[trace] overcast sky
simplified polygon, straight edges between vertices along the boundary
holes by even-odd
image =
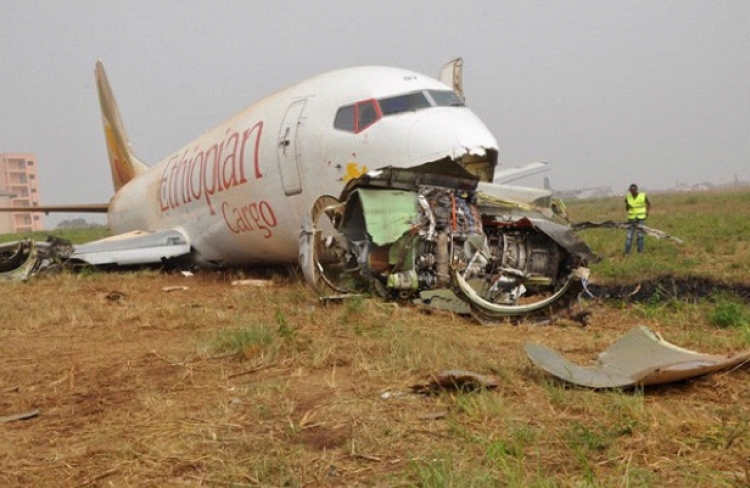
[[[229,116],[279,88],[318,73],[341,67],[372,64],[396,66],[436,76],[441,65],[458,55],[464,57],[464,83],[468,105],[483,119],[500,144],[500,164],[510,166],[536,161],[550,161],[552,186],[562,189],[609,186],[624,192],[630,181],[652,190],[702,182],[725,183],[737,178],[750,181],[750,2],[746,0],[674,1],[410,1],[276,0],[260,2],[233,0],[189,1],[76,1],[2,0],[0,7],[0,152],[34,152],[38,159],[42,204],[106,202],[113,195],[93,74],[96,59],[104,63],[136,155],[152,165]],[[526,183],[542,184],[538,175]],[[48,217],[48,225],[60,220]]]

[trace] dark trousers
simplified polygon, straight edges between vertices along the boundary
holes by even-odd
[[[635,225],[644,225],[646,219],[628,219],[628,224],[630,224],[626,232],[625,250],[625,254],[629,254],[631,250],[633,238],[633,234],[637,232],[637,249],[639,253],[643,252],[644,248],[644,233],[640,230],[636,229]]]

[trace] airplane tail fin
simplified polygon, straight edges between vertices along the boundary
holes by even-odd
[[[149,167],[135,157],[130,149],[129,141],[113,95],[101,61],[97,61],[95,71],[104,132],[108,153],[114,187],[116,193],[123,186],[136,176],[146,171]]]

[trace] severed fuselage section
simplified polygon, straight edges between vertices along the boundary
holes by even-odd
[[[370,293],[389,299],[429,300],[436,291],[447,291],[466,304],[472,314],[482,319],[548,312],[568,305],[581,289],[581,283],[588,275],[586,265],[594,256],[588,247],[564,224],[557,222],[549,207],[502,199],[497,192],[478,191],[478,179],[452,160],[445,159],[411,168],[386,168],[371,172],[349,182],[339,198],[325,196],[318,199],[304,224],[300,239],[300,260],[306,280],[323,295],[355,293]]]

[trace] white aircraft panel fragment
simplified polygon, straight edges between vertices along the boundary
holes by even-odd
[[[581,386],[593,388],[611,388],[654,385],[680,381],[732,368],[750,362],[750,350],[733,355],[704,354],[681,348],[664,340],[659,334],[644,326],[639,326],[631,330],[598,356],[594,366],[580,366],[564,358],[556,352],[540,344],[526,343],[525,350],[531,362],[559,379]]]

